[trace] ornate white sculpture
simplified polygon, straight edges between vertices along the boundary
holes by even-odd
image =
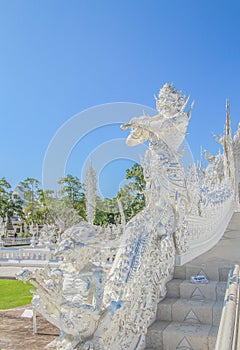
[[[176,254],[183,255],[187,253],[192,239],[196,239],[198,232],[207,223],[208,232],[215,229],[214,223],[209,221],[210,211],[219,210],[224,214],[233,196],[234,166],[229,124],[222,140],[224,147],[224,154],[209,159],[211,163],[205,171],[193,165],[188,171],[186,177],[179,150],[185,136],[191,112],[183,112],[189,100],[171,85],[166,83],[161,90],[156,100],[158,114],[153,117],[144,116],[132,119],[128,124],[122,126],[122,129],[132,129],[126,143],[131,146],[148,141],[149,147],[142,162],[146,184],[146,207],[124,226],[124,232],[120,237],[98,229],[90,223],[80,223],[65,231],[54,254],[64,259],[57,269],[36,270],[33,274],[26,270],[19,278],[28,279],[37,287],[33,301],[34,306],[51,322],[61,330],[61,335],[47,347],[66,350],[75,349],[117,350],[126,349],[130,350],[143,348],[145,334],[148,326],[155,317],[158,301],[165,296],[165,284],[172,276]]]
[[[30,246],[33,248],[35,247],[36,243],[35,234],[36,236],[36,229],[35,231],[32,223],[30,226],[30,231],[31,237],[30,244],[31,242]]]
[[[41,229],[39,234],[38,243],[38,247],[50,247],[52,243],[55,243],[57,239],[57,235],[56,230],[57,232],[57,226],[53,225],[54,224],[50,225],[45,224]]]
[[[79,215],[76,210],[72,206],[72,204],[64,201],[54,201],[54,202],[50,204],[50,211],[51,219],[55,228],[58,232],[59,235],[67,229],[74,225],[80,223],[78,222],[82,221]]]
[[[121,222],[120,223],[123,228],[125,228],[126,222],[125,214],[124,213],[123,206],[121,200],[117,199],[119,200],[117,201],[120,215]]]

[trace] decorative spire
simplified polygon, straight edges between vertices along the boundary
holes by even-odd
[[[231,136],[231,126],[230,111],[230,103],[229,99],[226,99],[226,121],[225,132],[226,136]]]
[[[234,167],[233,148],[233,142],[231,128],[230,108],[230,104],[229,99],[226,99],[226,117],[225,134],[223,138],[223,146],[225,159],[225,163],[224,168],[225,166],[225,172],[228,176],[230,178],[234,179]]]
[[[125,229],[126,224],[126,220],[122,204],[121,200],[118,199],[117,201],[120,215],[121,219],[121,224]]]
[[[200,155],[199,166],[199,170],[202,170],[203,168],[203,150],[201,145],[200,147]]]
[[[88,168],[86,172],[86,178],[85,182],[86,190],[86,214],[88,223],[93,224],[95,215],[96,199],[96,173],[92,165],[92,162],[90,161]]]

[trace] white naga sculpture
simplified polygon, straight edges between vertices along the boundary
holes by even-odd
[[[123,125],[121,129],[132,129],[126,143],[131,146],[148,141],[149,147],[142,162],[146,184],[145,196],[146,200],[146,207],[125,225],[123,235],[109,235],[105,232],[99,233],[99,229],[89,223],[80,223],[65,231],[56,248],[55,255],[62,258],[57,269],[46,268],[37,270],[32,273],[25,270],[19,278],[30,281],[36,288],[33,305],[49,321],[58,327],[61,332],[60,336],[47,346],[48,348],[69,350],[74,349],[118,350],[125,349],[143,349],[146,329],[155,317],[158,302],[166,295],[165,283],[172,278],[176,254],[183,254],[190,249],[188,244],[190,235],[187,218],[193,215],[197,217],[203,216],[204,210],[210,203],[211,208],[217,203],[216,188],[221,181],[220,191],[226,193],[226,185],[231,174],[224,174],[221,179],[211,171],[207,181],[204,172],[200,173],[198,168],[192,166],[186,178],[179,149],[185,137],[191,110],[187,113],[184,111],[189,100],[169,84],[164,84],[156,100],[158,114],[153,117],[144,116],[132,119],[128,124]],[[231,191],[224,197],[223,201],[232,195]],[[195,176],[199,177],[200,182],[193,181]],[[217,166],[222,164],[216,159]]]

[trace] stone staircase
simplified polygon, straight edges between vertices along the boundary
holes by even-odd
[[[167,285],[167,294],[165,299],[159,303],[158,308],[156,321],[149,327],[146,338],[146,350],[214,350],[219,325],[221,316],[223,302],[227,284],[228,272],[228,268],[220,268],[216,265],[211,265],[203,269],[198,266],[193,266],[190,262],[184,266],[175,268],[174,277]],[[200,274],[205,275],[210,283],[207,284],[197,285],[190,282],[191,276]]]

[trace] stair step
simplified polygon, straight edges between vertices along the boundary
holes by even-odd
[[[203,300],[207,299],[212,300],[223,300],[226,288],[226,282],[221,282],[211,281],[207,284],[198,285],[193,283],[189,280],[184,281],[179,279],[174,279],[167,283],[167,298],[181,298],[188,299]]]
[[[153,325],[149,327],[146,339],[146,344],[147,348],[153,349],[164,350],[186,349],[193,350],[213,350],[215,345],[218,327],[213,326],[205,324],[191,324],[184,322],[178,322],[156,321]]]
[[[166,298],[158,305],[157,320],[166,321],[173,321],[193,323],[197,323],[219,325],[221,314],[223,301],[204,300],[184,299]]]
[[[203,266],[205,265],[199,266],[195,266],[191,264],[187,264],[186,267],[186,280],[190,280],[191,278],[191,276],[199,275],[203,275],[209,280],[215,281],[219,281],[219,270],[217,265],[213,265]]]
[[[207,284],[197,285],[187,280],[184,280],[180,285],[180,297],[182,298],[200,300],[208,299],[212,300],[216,300],[217,296],[216,294],[217,282],[209,281],[209,283]]]
[[[216,339],[222,311],[223,303],[227,285],[227,280],[229,268],[219,268],[213,265],[205,266],[205,264],[197,265],[192,262],[183,266],[179,266],[175,267],[174,278],[167,283],[167,293],[166,298],[159,303],[157,311],[156,320],[148,329],[146,337],[146,350],[213,350],[215,347]],[[196,284],[191,282],[191,277],[197,275],[205,275],[208,280],[208,284]]]
[[[183,280],[179,279],[172,279],[172,280],[168,282],[166,286],[167,288],[167,295],[165,295],[169,298],[180,298],[180,284],[183,283]]]
[[[148,329],[148,331],[146,337],[146,347],[148,348],[159,349],[159,350],[163,349],[163,332],[170,323],[171,322],[163,321],[155,321]]]
[[[190,281],[191,276],[198,275],[204,275],[209,279],[207,280],[220,281],[225,281],[225,283],[228,279],[229,267],[225,267],[211,266],[203,266],[205,265],[199,266],[194,266],[190,263],[182,266],[175,266],[174,273],[173,277],[176,279],[188,280],[189,279]]]

